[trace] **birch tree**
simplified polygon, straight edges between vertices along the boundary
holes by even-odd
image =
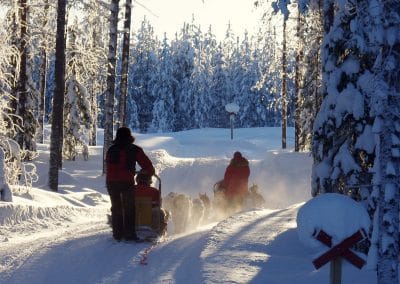
[[[118,120],[118,126],[126,126],[126,120],[127,98],[128,81],[129,59],[130,40],[131,22],[131,12],[132,0],[126,0],[125,7],[124,32],[123,36],[122,53],[122,68],[121,72],[120,93],[119,105]]]
[[[108,53],[107,85],[105,97],[105,124],[104,129],[103,164],[103,174],[106,170],[105,160],[105,156],[106,152],[111,145],[113,138],[113,127],[114,121],[113,117],[114,111],[114,97],[115,87],[116,65],[117,43],[118,16],[119,6],[119,0],[112,0],[111,5],[110,17]]]

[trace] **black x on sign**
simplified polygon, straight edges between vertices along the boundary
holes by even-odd
[[[316,269],[318,269],[322,266],[329,262],[338,257],[343,257],[358,268],[360,269],[365,265],[365,261],[349,249],[354,245],[367,237],[363,230],[359,230],[355,233],[338,244],[332,247],[332,237],[326,233],[322,230],[321,230],[313,234],[315,238],[327,246],[332,248],[314,260],[313,263]]]

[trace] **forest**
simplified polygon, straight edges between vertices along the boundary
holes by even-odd
[[[254,7],[263,12],[259,22],[259,31],[255,34],[235,35],[228,25],[224,40],[217,40],[211,27],[199,27],[194,16],[190,23],[184,23],[173,38],[158,38],[150,22],[145,17],[137,30],[131,29],[132,1],[106,0],[1,0],[0,25],[0,159],[4,163],[0,168],[0,179],[3,186],[29,185],[36,174],[31,162],[37,156],[35,143],[43,143],[44,124],[51,124],[49,182],[49,188],[57,192],[58,174],[64,160],[74,160],[79,149],[85,145],[95,145],[97,127],[104,128],[104,150],[110,146],[114,128],[125,124],[140,133],[172,132],[198,128],[229,128],[229,116],[224,106],[232,102],[240,107],[234,119],[235,127],[277,126],[282,128],[282,148],[286,148],[286,126],[295,126],[295,151],[310,151],[314,161],[312,175],[311,192],[313,196],[329,192],[346,194],[365,205],[374,224],[369,232],[370,242],[366,247],[378,251],[378,278],[384,283],[398,283],[400,172],[400,80],[400,2],[393,0],[324,0],[264,0],[254,1]]]

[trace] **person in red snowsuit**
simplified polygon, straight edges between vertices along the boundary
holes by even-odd
[[[241,153],[237,151],[234,155],[225,171],[224,178],[221,184],[221,187],[224,188],[224,193],[228,203],[233,205],[237,205],[237,210],[241,210],[241,209],[248,194],[248,181],[250,173],[249,163],[247,159],[243,157]]]
[[[155,207],[160,206],[160,201],[161,199],[159,190],[151,186],[152,181],[151,180],[151,176],[147,174],[144,170],[142,170],[136,174],[136,183],[137,183],[135,191],[135,197],[151,197],[152,201],[152,207]]]
[[[136,183],[137,183],[135,191],[135,197],[151,197],[152,203],[152,227],[159,235],[163,235],[166,231],[167,226],[168,216],[165,210],[161,208],[161,198],[159,190],[151,186],[152,180],[150,175],[148,175],[146,171],[142,170],[136,174]]]
[[[134,176],[136,169],[136,163],[150,175],[154,175],[154,168],[149,158],[147,157],[142,148],[134,144],[135,139],[132,135],[130,129],[126,127],[122,127],[117,130],[115,139],[106,154],[106,182],[107,190],[110,196],[111,202],[111,218],[113,237],[118,241],[124,239],[138,241],[135,229],[134,190],[135,186]]]

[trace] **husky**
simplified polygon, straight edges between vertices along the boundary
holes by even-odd
[[[255,184],[254,184],[249,188],[249,192],[248,201],[249,205],[254,208],[261,208],[265,207],[266,203],[266,202],[259,189],[257,185]]]
[[[163,207],[170,212],[171,221],[173,225],[174,229],[174,233],[176,234],[185,232],[188,228],[189,223],[192,204],[191,198],[187,195],[183,193],[179,193],[171,192],[163,199]]]
[[[203,203],[204,207],[203,224],[206,224],[210,222],[210,218],[212,215],[212,206],[211,201],[207,194],[208,193],[199,193],[199,198]]]
[[[82,155],[84,160],[87,161],[88,161],[89,157],[89,150],[87,145],[85,144],[83,144],[82,149]]]
[[[196,229],[198,226],[203,224],[205,216],[205,206],[203,202],[200,198],[194,198],[192,201],[191,220],[191,225],[192,229]]]

